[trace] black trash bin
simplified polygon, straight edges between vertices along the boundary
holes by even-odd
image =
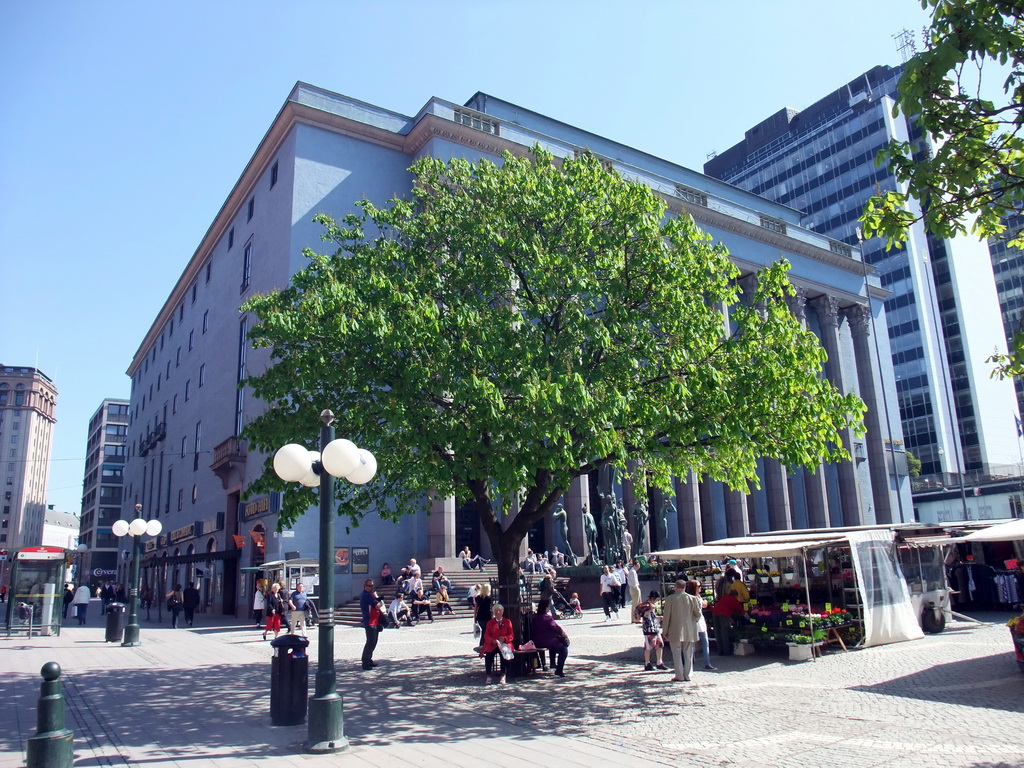
[[[299,725],[305,722],[307,713],[308,685],[308,658],[306,650],[309,642],[306,637],[295,635],[284,635],[270,642],[275,651],[272,659],[270,712],[272,725],[279,726]]]
[[[116,602],[109,604],[106,610],[106,623],[105,642],[123,642],[124,631],[126,622],[125,617],[125,604]]]

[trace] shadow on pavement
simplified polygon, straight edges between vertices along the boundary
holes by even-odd
[[[570,658],[565,679],[544,672],[503,685],[484,685],[483,660],[461,655],[457,657],[426,657],[418,661],[379,659],[380,668],[363,673],[350,662],[338,660],[338,691],[343,695],[346,734],[352,744],[379,745],[437,742],[439,732],[449,741],[582,734],[592,725],[677,714],[681,706],[702,706],[692,687],[660,685],[653,675],[643,675],[634,663],[612,670],[583,658]],[[62,676],[67,708],[66,726],[75,733],[78,766],[110,763],[97,755],[131,754],[132,764],[172,759],[178,761],[219,756],[262,758],[277,755],[301,753],[307,726],[272,727],[269,722],[270,664],[261,663],[208,666],[183,670],[146,668],[90,670]],[[31,734],[39,688],[39,674],[12,673],[5,682],[17,697],[16,707],[27,722],[0,735],[0,749],[22,752],[18,732]],[[311,660],[309,682],[311,695],[316,661]]]
[[[1024,678],[1017,671],[1012,651],[1008,646],[1007,651],[984,657],[936,665],[915,673],[872,685],[851,686],[850,690],[936,702],[1024,713],[1024,699],[1021,695]]]

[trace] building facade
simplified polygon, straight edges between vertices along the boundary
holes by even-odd
[[[93,587],[117,576],[118,541],[111,531],[111,525],[122,516],[124,473],[127,456],[127,439],[130,403],[126,400],[107,398],[96,410],[89,421],[83,487],[79,543],[86,546],[79,556],[81,567],[79,571]]]
[[[237,309],[251,295],[282,288],[305,263],[303,248],[321,249],[321,229],[311,218],[320,211],[343,217],[364,197],[378,204],[411,191],[409,167],[419,156],[497,158],[504,150],[523,155],[537,142],[560,157],[586,149],[599,155],[622,175],[648,184],[665,199],[672,215],[688,214],[729,248],[750,292],[758,269],[785,256],[792,264],[791,278],[797,290],[791,311],[818,335],[829,354],[828,375],[843,392],[857,392],[868,405],[869,437],[842,436],[853,460],[808,471],[762,461],[762,490],[732,489],[699,477],[679,478],[675,495],[653,498],[663,515],[652,522],[647,540],[662,548],[761,530],[910,520],[910,499],[892,376],[888,335],[873,332],[885,326],[883,300],[888,294],[855,248],[801,226],[799,212],[646,153],[478,92],[465,106],[433,98],[412,118],[301,83],[296,85],[152,323],[127,371],[132,380],[123,515],[141,503],[144,517],[161,519],[165,533],[146,545],[143,579],[159,589],[195,580],[210,611],[247,613],[259,564],[291,555],[314,556],[319,534],[315,511],[300,518],[292,530],[277,532],[278,495],[245,498],[246,487],[263,472],[267,457],[250,452],[240,434],[245,424],[265,409],[240,382],[269,365],[267,350],[252,350],[246,335],[254,320]],[[364,573],[376,574],[383,563],[452,558],[464,544],[489,555],[489,546],[460,498],[424,498],[424,513],[393,523],[370,517],[349,531],[340,524],[333,545],[341,551],[335,576],[339,600],[358,593]],[[572,550],[584,552],[583,508],[596,509],[597,477],[581,478],[564,498]],[[535,529],[529,544],[540,549],[566,545],[550,520]],[[627,511],[639,492],[627,482],[620,486]]]
[[[4,483],[0,527],[0,548],[11,550],[25,546],[39,546],[42,542],[47,487],[57,392],[52,380],[36,368],[0,365],[0,441]]]
[[[984,363],[995,347],[1004,347],[999,307],[987,244],[972,237],[940,238],[926,235],[920,223],[912,227],[905,248],[886,251],[882,238],[863,243],[864,260],[877,269],[883,286],[891,292],[885,302],[890,346],[906,448],[922,461],[922,475],[941,481],[968,473],[997,476],[1012,474],[1019,457],[1013,418],[1016,408],[1012,383],[990,379],[991,365]],[[742,141],[708,161],[703,169],[710,175],[800,210],[802,226],[850,245],[859,244],[858,219],[869,196],[898,188],[887,167],[875,168],[875,155],[892,140],[914,140],[927,152],[928,141],[904,115],[893,116],[893,99],[902,69],[879,65],[802,111],[783,109],[747,131]]]

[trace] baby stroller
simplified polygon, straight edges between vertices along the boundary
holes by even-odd
[[[582,612],[576,610],[557,589],[552,591],[551,601],[552,609],[556,618],[564,620],[579,618],[583,616]]]

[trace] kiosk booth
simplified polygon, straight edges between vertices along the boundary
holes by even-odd
[[[28,635],[60,635],[63,604],[63,586],[68,552],[64,548],[37,546],[15,550],[13,554],[10,586],[7,604],[6,621],[7,635],[24,632]]]

